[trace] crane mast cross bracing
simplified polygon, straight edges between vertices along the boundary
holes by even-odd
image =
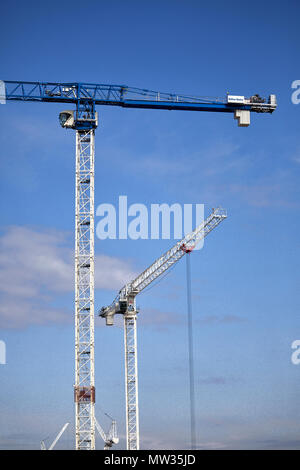
[[[74,390],[75,406],[76,450],[95,450],[95,412],[94,408],[95,402],[94,345],[94,129],[76,130],[76,191],[75,214],[75,386]]]
[[[137,322],[136,313],[135,300],[133,299],[132,309],[125,314],[124,315],[124,339],[125,361],[125,388],[126,410],[126,428],[127,450],[139,450],[139,427],[138,384],[137,347],[137,335],[136,320]]]

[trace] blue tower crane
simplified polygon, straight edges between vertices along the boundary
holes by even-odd
[[[95,415],[94,340],[94,154],[94,137],[98,122],[96,106],[116,106],[128,108],[220,112],[233,114],[240,127],[247,127],[250,123],[250,112],[271,113],[277,108],[276,96],[272,93],[267,100],[256,94],[249,97],[228,94],[223,98],[196,97],[169,93],[165,93],[119,85],[76,83],[72,82],[64,83],[16,81],[0,81],[0,103],[11,101],[59,103],[72,105],[75,109],[62,111],[59,116],[61,127],[76,129],[76,176],[75,231],[75,382],[74,389],[75,411],[76,449],[95,450]],[[131,450],[139,449],[138,400],[136,346],[136,324],[131,315],[124,315],[125,342],[130,352],[125,358],[127,410],[127,448]],[[136,383],[132,383],[133,377]]]
[[[76,113],[74,126],[77,130],[87,125],[88,120],[83,117],[88,112],[93,119],[95,114],[95,105],[101,105],[118,106],[128,108],[158,109],[173,110],[205,111],[234,113],[236,118],[241,117],[239,112],[244,111],[243,116],[246,120],[244,125],[243,118],[239,120],[241,125],[248,126],[246,116],[250,115],[245,112],[272,113],[276,108],[276,95],[270,95],[268,99],[262,98],[257,94],[253,95],[249,98],[241,96],[227,94],[226,98],[218,98],[200,97],[158,92],[144,89],[134,88],[123,85],[90,84],[82,83],[25,82],[16,81],[4,81],[5,87],[5,100],[67,103],[76,105]]]

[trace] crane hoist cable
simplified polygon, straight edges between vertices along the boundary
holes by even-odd
[[[195,399],[195,391],[194,368],[194,357],[193,334],[193,319],[192,308],[191,279],[191,267],[190,256],[192,251],[194,247],[189,249],[183,248],[187,255],[186,258],[186,280],[187,286],[186,290],[187,294],[187,319],[188,341],[188,352],[189,374],[189,387],[190,409],[190,434],[191,450],[196,450],[196,422]],[[164,274],[157,282],[151,285],[151,286],[144,290],[144,293],[151,289],[161,282],[165,277],[169,275],[176,265],[175,265]]]
[[[191,251],[187,251],[186,262],[186,270],[187,292],[187,316],[188,338],[188,351],[189,373],[189,384],[190,406],[190,425],[191,447],[192,451],[196,449],[196,428],[195,405],[195,392],[194,369],[194,358],[193,335],[193,322],[192,307],[191,284],[191,265],[190,261]]]

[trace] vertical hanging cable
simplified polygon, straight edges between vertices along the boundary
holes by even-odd
[[[194,450],[196,449],[196,436],[195,413],[195,401],[194,378],[194,368],[193,345],[193,329],[192,314],[191,291],[191,277],[190,256],[190,252],[186,252],[186,263],[187,285],[187,302],[188,324],[188,345],[189,367],[189,375],[190,397],[190,421],[191,443],[191,449]]]

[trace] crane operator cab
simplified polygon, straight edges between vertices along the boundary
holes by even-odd
[[[72,110],[65,110],[59,113],[59,119],[60,125],[64,128],[68,128],[77,129],[80,127],[77,125],[82,124],[84,127],[84,124],[88,122],[92,122],[93,123],[92,127],[95,128],[98,126],[98,113],[96,112],[94,113],[94,117],[92,117],[87,113],[83,113],[80,118],[81,119],[76,119],[76,111]]]
[[[61,126],[67,128],[74,128],[75,122],[74,115],[74,111],[64,111],[59,114],[59,121]]]

